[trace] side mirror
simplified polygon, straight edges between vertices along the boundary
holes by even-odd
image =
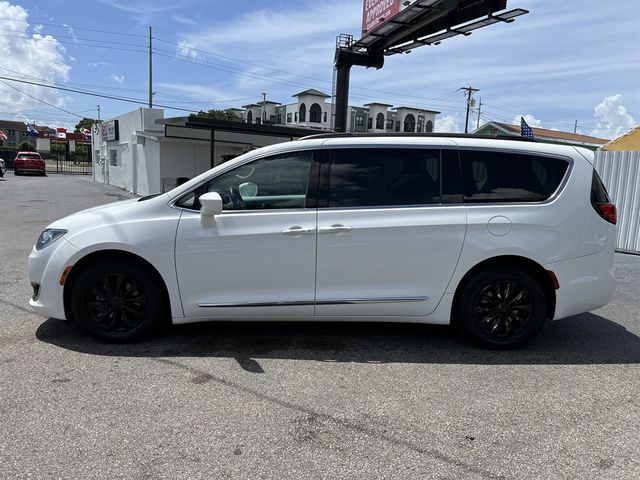
[[[209,192],[200,196],[199,199],[201,206],[201,220],[202,226],[207,227],[215,225],[215,216],[220,214],[223,209],[223,202],[221,196],[216,192]]]

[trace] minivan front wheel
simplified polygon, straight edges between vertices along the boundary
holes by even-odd
[[[531,340],[543,326],[546,317],[547,303],[545,292],[538,279],[528,271],[517,267],[494,266],[480,272],[471,278],[460,293],[456,320],[462,331],[479,345],[490,348],[515,348]]]
[[[165,314],[163,293],[156,279],[143,264],[127,259],[103,258],[90,265],[81,272],[76,279],[71,294],[71,305],[74,318],[84,325],[91,334],[99,339],[111,342],[129,342],[137,340],[148,334],[153,327],[158,324]]]

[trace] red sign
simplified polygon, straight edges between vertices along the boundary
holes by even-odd
[[[364,0],[363,7],[362,32],[363,37],[384,24],[400,12],[400,0]]]

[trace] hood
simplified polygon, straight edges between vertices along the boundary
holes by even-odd
[[[55,221],[50,224],[47,228],[54,228],[65,229],[69,231],[67,238],[71,239],[75,234],[109,225],[125,223],[147,217],[148,213],[156,210],[158,206],[165,206],[170,199],[164,194],[147,201],[141,201],[137,198],[120,201],[107,204],[87,209],[81,211]]]

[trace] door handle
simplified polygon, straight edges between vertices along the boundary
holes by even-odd
[[[349,232],[353,230],[353,228],[349,226],[345,226],[340,224],[335,224],[330,227],[322,228],[321,227],[318,231],[319,233],[324,234],[344,233]]]
[[[298,226],[293,226],[288,228],[281,231],[280,233],[284,235],[298,235],[311,234],[315,233],[316,229],[314,228],[305,228]]]

